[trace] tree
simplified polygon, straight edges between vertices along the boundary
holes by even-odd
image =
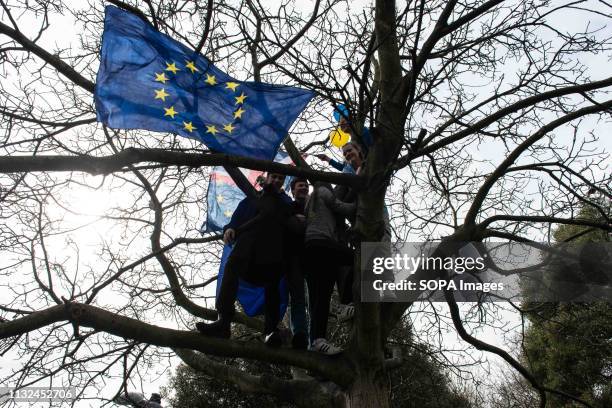
[[[392,407],[404,408],[451,407],[467,408],[478,406],[473,400],[476,396],[463,390],[459,390],[454,387],[446,368],[443,363],[431,357],[436,354],[425,345],[415,342],[408,325],[401,321],[391,334],[389,341],[397,355],[401,355],[404,361],[389,377],[390,385],[390,403]],[[238,407],[282,406],[295,407],[295,405],[286,403],[272,395],[253,395],[225,382],[218,381],[215,377],[203,374],[182,363],[171,378],[165,392],[172,396],[170,401],[173,407]],[[290,378],[292,373],[282,367],[231,359],[225,359],[223,363],[231,366],[242,365],[242,369],[252,374],[260,374],[273,375]],[[350,338],[350,325],[337,324],[336,318],[330,316],[330,326],[335,325],[331,339],[336,344],[345,344]]]
[[[5,380],[20,386],[64,373],[85,399],[89,388],[101,387],[102,377],[119,369],[125,385],[142,367],[174,354],[196,370],[254,392],[274,394],[299,406],[389,407],[389,374],[405,363],[402,358],[385,356],[385,342],[413,303],[357,303],[354,330],[343,354],[336,359],[288,349],[271,350],[256,342],[209,339],[189,331],[196,319],[217,317],[201,297],[219,258],[218,237],[195,238],[189,231],[197,222],[209,165],[225,165],[275,171],[352,186],[358,190],[358,209],[354,232],[358,242],[379,241],[383,234],[383,206],[387,198],[397,239],[442,239],[442,249],[454,242],[493,239],[520,241],[539,239],[555,225],[578,225],[611,231],[608,213],[601,222],[576,217],[582,202],[599,207],[586,193],[593,189],[610,198],[608,157],[599,138],[609,127],[611,77],[596,70],[609,56],[610,40],[604,31],[610,15],[608,3],[471,1],[397,2],[380,0],[362,7],[342,0],[316,0],[306,12],[289,0],[272,7],[253,0],[242,3],[218,2],[109,1],[141,16],[160,30],[202,52],[231,75],[261,81],[296,84],[315,90],[319,95],[284,145],[299,165],[295,168],[264,161],[211,153],[191,141],[139,131],[114,131],[95,124],[92,100],[103,14],[101,1],[79,6],[59,0],[27,2],[1,0],[0,40],[2,140],[0,214],[2,291],[0,334],[3,352],[18,353],[25,364]],[[371,128],[372,141],[363,175],[353,176],[312,169],[299,158],[298,152],[320,152],[326,142],[308,137],[328,126],[320,112],[341,102],[349,108],[354,137],[359,142],[364,124]],[[589,405],[579,397],[548,387],[507,352],[475,337],[455,300],[449,295],[447,313],[460,337],[471,347],[501,356],[537,390],[542,406],[550,393]],[[96,245],[95,260],[79,258],[91,236],[76,238],[68,232],[86,228],[73,222],[89,208],[74,208],[74,193],[99,190],[98,199],[118,200],[101,217],[107,224]],[[306,380],[255,375],[218,363],[211,356],[246,359],[302,368],[317,375]],[[57,26],[79,30],[72,38],[50,39]],[[238,314],[235,323],[257,328],[260,322]]]

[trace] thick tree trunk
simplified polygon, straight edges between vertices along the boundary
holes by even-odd
[[[363,372],[356,379],[354,383],[348,388],[345,394],[345,398],[343,408],[386,408],[390,407],[390,389],[387,377],[383,373],[376,374],[372,372]]]

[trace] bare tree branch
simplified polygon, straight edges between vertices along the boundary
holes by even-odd
[[[236,368],[217,362],[201,354],[185,349],[175,349],[176,354],[188,365],[198,371],[231,383],[235,385],[244,392],[274,395],[284,400],[295,404],[300,407],[335,407],[334,398],[338,398],[338,395],[331,394],[320,382],[314,379],[304,380],[284,380],[268,375],[256,376]]]
[[[318,171],[262,160],[217,153],[202,154],[175,152],[162,149],[146,149],[128,148],[114,155],[99,157],[85,156],[13,156],[0,158],[0,173],[34,172],[41,171],[81,171],[96,175],[101,174],[108,174],[121,169],[127,166],[143,162],[155,162],[168,165],[195,167],[208,166],[234,166],[295,176],[302,176],[310,179],[324,181],[359,188],[361,184],[360,178],[353,175]]]
[[[33,331],[58,322],[68,321],[77,325],[96,329],[117,336],[162,347],[189,349],[224,357],[232,357],[251,358],[272,363],[293,365],[322,374],[339,384],[347,384],[351,378],[351,371],[347,361],[341,358],[330,359],[317,353],[283,349],[272,349],[260,344],[212,338],[193,332],[169,329],[149,324],[92,306],[79,303],[67,303],[29,314],[21,318],[0,323],[0,338],[4,339]]]
[[[458,333],[462,339],[472,345],[477,349],[493,353],[501,357],[525,378],[538,392],[540,396],[540,407],[545,408],[547,399],[546,392],[552,392],[580,403],[588,407],[593,407],[589,403],[579,398],[560,391],[548,388],[539,383],[535,377],[524,367],[504,350],[477,339],[469,334],[463,325],[458,307],[453,295],[452,291],[445,290],[444,294],[451,313],[452,320]]]
[[[604,109],[608,109],[612,108],[612,100],[608,100],[600,105],[595,105],[579,109],[553,121],[542,127],[535,133],[524,141],[511,152],[508,156],[485,181],[479,189],[465,218],[465,224],[474,224],[478,213],[491,187],[504,175],[506,171],[517,159],[523,152],[554,129],[566,123],[586,115],[598,113]]]
[[[574,85],[537,94],[514,103],[502,109],[471,125],[468,125],[466,129],[444,138],[437,142],[426,145],[418,152],[418,156],[433,152],[441,148],[464,138],[477,132],[507,115],[536,104],[550,99],[572,94],[604,88],[612,85],[612,77],[602,80],[579,85]],[[414,156],[409,154],[398,159],[395,169],[399,169],[405,166]],[[428,139],[431,140],[440,135],[436,132],[433,132]],[[604,109],[600,108],[594,111],[601,111]]]
[[[30,40],[21,33],[0,22],[0,34],[6,35],[14,40],[26,49],[39,57],[44,61],[48,63],[57,69],[57,71],[76,84],[91,93],[93,93],[95,88],[95,84],[81,75],[72,67],[58,57],[53,55],[43,48]]]
[[[316,0],[314,8],[311,17],[298,33],[285,43],[277,53],[269,57],[262,61],[257,63],[257,67],[260,71],[264,67],[275,62],[285,54],[299,39],[303,37],[316,20],[318,16],[318,12],[320,4],[320,0]]]

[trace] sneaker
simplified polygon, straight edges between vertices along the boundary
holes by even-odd
[[[342,349],[339,348],[330,343],[324,338],[319,338],[314,340],[312,345],[310,348],[311,351],[315,351],[327,355],[335,355],[341,353]]]
[[[225,319],[221,319],[212,323],[208,323],[200,322],[196,323],[196,327],[199,332],[204,335],[211,337],[229,339],[231,335],[231,324],[229,320]]]
[[[276,330],[266,335],[265,334],[264,344],[269,347],[275,348],[279,348],[282,344],[282,340],[280,334],[278,330]]]
[[[346,305],[342,304],[339,304],[336,310],[336,318],[337,318],[339,322],[344,322],[350,320],[354,317],[355,311],[355,307],[351,304]]]
[[[292,341],[291,339],[292,348],[295,349],[306,350],[308,347],[308,336],[303,332],[298,332],[293,335]]]

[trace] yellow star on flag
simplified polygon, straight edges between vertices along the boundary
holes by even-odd
[[[224,213],[225,216],[229,218],[230,216],[231,218],[232,212],[228,210],[227,209]]]
[[[170,95],[164,90],[166,89],[163,88],[159,90],[155,90],[155,99],[160,99],[165,102],[165,98]]]
[[[235,97],[236,101],[236,104],[243,104],[245,99],[248,97],[243,93],[240,93],[242,94],[238,97]]]
[[[186,65],[186,68],[190,69],[192,73],[194,73],[198,71],[198,70],[193,61],[187,61]]]
[[[226,89],[231,89],[232,91],[236,91],[236,89],[239,85],[238,83],[234,82],[227,82],[226,85]]]
[[[226,130],[229,134],[230,133],[234,130],[235,127],[230,123],[228,124],[223,127],[225,131]]]
[[[190,132],[192,132],[197,129],[195,126],[193,126],[192,122],[183,122],[184,126],[184,129]]]
[[[166,63],[167,66],[166,71],[170,71],[174,74],[176,74],[177,71],[180,71],[180,69],[176,67],[176,63],[173,62],[172,64]]]
[[[205,82],[211,85],[215,85],[217,83],[214,75],[211,75],[207,74],[207,78]]]
[[[221,203],[225,202],[224,201],[224,197],[220,194],[219,193],[216,197],[218,202]]]
[[[156,76],[155,81],[161,82],[165,84],[166,81],[168,81],[168,79],[165,75],[165,73],[161,72],[163,73],[156,73]]]
[[[209,125],[211,126],[207,126],[207,133],[210,133],[214,135],[217,133],[217,130],[215,126],[213,125]]]
[[[241,108],[243,107],[239,107],[239,109],[234,112],[234,118],[237,119],[241,118],[242,114],[246,111],[245,110]]]
[[[165,115],[163,116],[171,116],[174,120],[174,116],[179,113],[178,112],[174,110],[174,106],[169,107],[171,108],[164,108],[165,112]]]

